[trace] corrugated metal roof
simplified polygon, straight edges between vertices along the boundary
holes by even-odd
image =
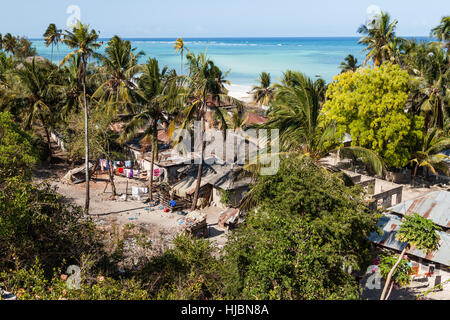
[[[401,218],[391,214],[387,214],[378,221],[377,226],[383,230],[383,234],[381,236],[374,232],[369,236],[369,240],[387,248],[401,251],[405,248],[406,244],[405,242],[401,242],[395,239],[397,233],[402,223]],[[450,235],[444,232],[438,232],[440,239],[439,243],[440,245],[438,250],[427,255],[421,250],[410,248],[407,252],[408,254],[423,258],[443,265],[450,266]]]
[[[444,191],[436,191],[417,198],[400,203],[388,209],[390,211],[403,215],[411,215],[416,213],[426,218],[431,220],[438,225],[446,228],[450,228],[450,192]]]

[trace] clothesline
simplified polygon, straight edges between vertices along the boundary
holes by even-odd
[[[99,165],[102,171],[108,171],[110,166],[112,167],[115,174],[120,173],[118,174],[123,174],[128,178],[132,178],[141,174],[141,170],[132,169],[133,162],[131,160],[119,161],[110,161],[110,163],[105,159],[99,159]],[[165,176],[166,170],[162,169],[155,165],[153,172],[153,178],[157,178]],[[141,168],[143,168],[142,173],[148,177],[151,174],[149,170],[145,170],[142,161],[141,164]]]

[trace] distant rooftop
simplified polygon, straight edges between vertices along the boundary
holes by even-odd
[[[402,224],[401,218],[391,214],[387,214],[379,220],[377,224],[383,231],[383,235],[379,235],[375,231],[369,236],[369,240],[384,247],[400,251],[404,249],[407,243],[396,240],[395,238],[399,229]],[[429,254],[425,254],[424,252],[413,247],[407,250],[406,253],[438,263],[443,265],[450,266],[450,234],[443,232],[438,232],[440,238],[438,250]]]
[[[417,213],[423,217],[431,220],[438,225],[445,228],[450,228],[450,192],[444,191],[435,191],[420,197],[400,203],[388,209],[390,211],[402,215],[410,215]]]

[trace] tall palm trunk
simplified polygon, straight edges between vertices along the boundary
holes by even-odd
[[[416,164],[414,171],[413,177],[412,180],[412,186],[414,189],[415,185],[416,177],[419,165],[420,164]]]
[[[157,130],[157,123],[155,122],[154,126],[152,144],[152,155],[150,172],[149,195],[149,199],[151,203],[153,200],[153,187],[154,167],[154,163],[156,158],[157,160],[158,150]]]
[[[204,141],[205,123],[205,117],[204,112],[203,110],[204,106],[202,107],[201,116],[201,121],[202,125],[201,132],[201,139],[202,143],[201,158],[198,170],[196,187],[195,190],[194,197],[191,210],[195,210],[197,207],[197,203],[198,201],[202,175],[204,160],[204,155],[206,146],[206,142]]]
[[[181,64],[180,75],[183,75],[183,52],[181,55]]]
[[[50,136],[48,128],[45,124],[44,119],[41,113],[40,115],[40,119],[42,123],[46,136],[49,152],[49,157],[50,161],[52,158],[52,154],[51,143]]]
[[[387,290],[391,281],[393,275],[396,269],[401,262],[406,252],[408,246],[405,246],[405,247],[401,253],[397,261],[393,267],[390,271],[387,277],[384,288],[383,289],[382,294],[380,298],[380,300],[386,300],[385,298]]]
[[[381,58],[377,56],[376,57],[374,61],[374,67],[379,67],[381,64]]]
[[[153,186],[154,168],[155,154],[154,143],[152,149],[152,154],[150,171],[149,180],[150,178],[149,185],[149,198],[150,202],[153,202]]]
[[[86,79],[85,75],[86,69],[86,61],[83,61],[83,73],[82,77],[83,97],[84,102],[85,120],[85,158],[86,180],[85,204],[84,212],[86,215],[89,214],[90,192],[90,180],[89,171],[90,173],[89,166],[89,148],[88,125],[88,109],[86,95]]]
[[[108,173],[112,189],[112,196],[115,197],[117,193],[114,181],[114,176],[113,172],[112,163],[110,157],[107,157],[107,159]]]

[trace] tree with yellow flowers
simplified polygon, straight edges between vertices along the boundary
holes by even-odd
[[[345,133],[349,133],[352,138],[352,145],[366,148],[375,152],[382,158],[388,167],[402,168],[408,164],[412,151],[417,147],[424,133],[424,121],[423,117],[407,113],[406,104],[409,92],[408,83],[408,73],[397,65],[387,62],[376,68],[362,68],[356,72],[349,72],[338,75],[330,85],[327,92],[327,100],[322,111],[322,120],[325,125],[335,123],[337,127],[337,137],[344,137]]]

